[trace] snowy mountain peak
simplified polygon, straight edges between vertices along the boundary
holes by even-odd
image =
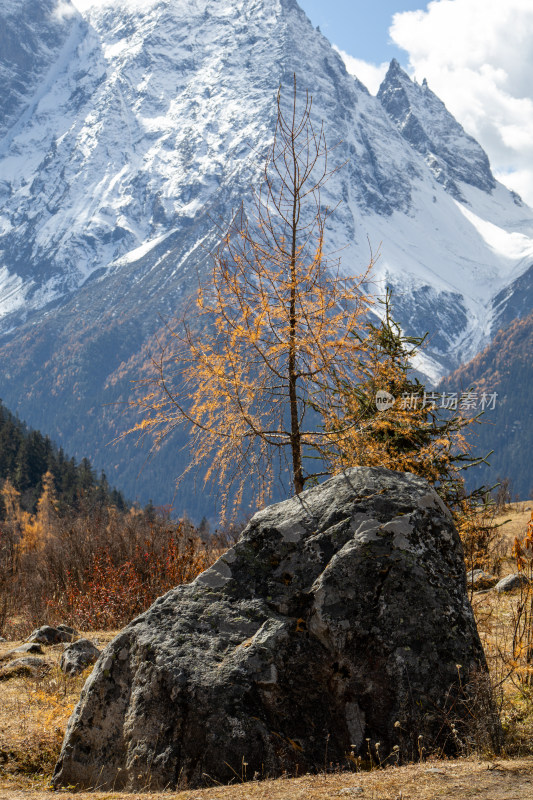
[[[291,86],[293,73],[306,77],[304,86],[313,94],[315,120],[331,119],[330,143],[342,139],[338,161],[351,160],[341,192],[357,194],[362,207],[386,214],[410,207],[410,188],[401,176],[407,153],[385,144],[398,137],[381,109],[368,108],[369,95],[348,76],[338,55],[293,0],[153,0],[141,3],[94,2],[81,16],[71,13],[67,0],[24,0],[13,18],[12,36],[16,39],[19,27],[40,53],[60,4],[64,11],[56,27],[57,46],[49,51],[49,62],[21,75],[7,58],[5,86],[31,99],[0,145],[1,167],[0,206],[0,285],[5,291],[0,300],[0,317],[15,312],[23,316],[78,289],[96,269],[100,270],[139,247],[189,223],[209,207],[224,219],[247,192],[260,174],[261,158],[273,134],[278,85]],[[33,4],[37,3],[47,24],[31,25]],[[344,241],[354,237],[354,222],[345,217]],[[372,138],[367,130],[371,116],[375,119]],[[352,114],[358,106],[360,114],[356,125]],[[334,193],[327,200],[336,206]]]
[[[394,58],[378,92],[377,97],[403,136],[423,157],[437,180],[458,200],[465,200],[458,184],[462,182],[490,193],[496,185],[487,156],[481,147],[462,127],[448,111],[443,103],[430,89],[426,80],[420,85],[412,81]]]

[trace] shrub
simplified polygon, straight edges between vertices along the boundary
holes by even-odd
[[[176,522],[150,508],[147,512],[138,510],[120,511],[113,507],[88,505],[79,512],[72,512],[67,516],[55,516],[35,540],[30,548],[25,526],[28,520],[21,522],[14,519],[3,523],[0,532],[0,615],[1,631],[4,636],[23,637],[34,627],[43,624],[64,621],[82,628],[115,628],[124,624],[172,587],[192,580],[212,563],[222,546],[220,537],[209,537],[204,541],[188,521]],[[36,527],[30,518],[33,533]]]

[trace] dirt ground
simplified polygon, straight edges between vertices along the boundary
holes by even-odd
[[[66,791],[54,792],[31,784],[17,789],[4,781],[0,781],[0,800],[50,800],[53,796],[78,800],[165,800],[251,800],[332,800],[336,798],[360,798],[364,800],[466,800],[471,797],[480,800],[533,800],[533,757],[525,759],[486,761],[459,760],[430,762],[363,773],[346,773],[334,775],[304,776],[300,778],[246,783],[233,786],[163,793],[115,793],[111,792],[73,793]]]

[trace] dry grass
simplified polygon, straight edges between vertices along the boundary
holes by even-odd
[[[473,798],[480,800],[533,800],[533,758],[483,762],[474,760],[442,761],[396,767],[364,773],[346,773],[330,775],[307,775],[302,777],[254,782],[230,786],[162,793],[69,792],[61,791],[58,796],[75,800],[141,800],[209,800],[333,800],[339,798],[360,798],[366,800],[453,800]],[[36,784],[16,787],[12,784],[0,781],[0,800],[14,800],[31,797],[31,800],[49,800],[52,794],[43,787]]]
[[[522,501],[510,503],[503,512],[498,514],[495,518],[496,524],[502,525],[501,530],[507,545],[511,547],[514,541],[515,537],[523,537],[533,509],[533,502]]]
[[[0,716],[0,757],[2,761],[2,772],[7,775],[28,775],[51,774],[62,740],[67,722],[81,690],[81,681],[65,678],[55,664],[47,674],[34,677],[22,676],[0,683],[0,702],[2,709]]]
[[[520,592],[505,594],[490,591],[474,593],[471,599],[480,635],[488,662],[493,687],[501,708],[501,718],[505,733],[507,754],[518,757],[533,754],[533,686],[527,686],[521,678],[521,665],[515,658],[513,651],[513,639],[514,623],[520,600]],[[506,523],[501,529],[505,556],[500,565],[502,576],[517,571],[516,561],[510,555],[515,538],[523,539],[531,516],[532,502],[510,503],[504,512],[495,519],[497,523]]]
[[[13,786],[40,785],[46,784],[56,762],[68,720],[77,701],[83,685],[92,668],[88,668],[83,674],[77,677],[65,676],[58,666],[63,646],[57,645],[45,648],[44,669],[35,676],[22,676],[0,682],[0,775],[14,782]],[[8,656],[9,652],[23,642],[0,642],[0,663],[6,663],[25,654],[21,653]],[[103,647],[115,635],[114,631],[87,635]]]
[[[519,678],[513,657],[512,648],[513,613],[516,608],[517,595],[498,595],[492,591],[485,594],[474,594],[473,605],[478,624],[478,628],[489,666],[492,683],[501,711],[501,718],[505,733],[505,746],[507,754],[516,756],[533,754],[533,688],[523,685]]]
[[[533,691],[522,685],[513,669],[511,651],[513,613],[518,600],[517,595],[500,595],[492,592],[474,594],[473,603],[494,686],[501,705],[501,715],[506,734],[505,755],[496,762],[473,758],[453,761],[437,761],[367,772],[306,776],[196,790],[142,795],[143,800],[173,798],[180,800],[327,800],[331,798],[358,797],[369,800],[465,800],[470,797],[485,800],[533,800]],[[62,645],[46,648],[45,660],[51,665],[47,675],[16,678],[0,683],[0,800],[29,797],[33,800],[50,797],[49,781],[61,744],[67,721],[90,669],[77,678],[66,678],[58,667]],[[513,504],[503,518],[513,521],[503,529],[507,544],[511,544],[515,536],[522,536],[530,516],[529,503]],[[141,795],[108,792],[76,793],[61,791],[60,796],[80,800],[133,800]],[[83,633],[103,647],[114,637],[116,631]],[[0,664],[7,653],[21,642],[0,643]],[[506,559],[502,565],[504,574],[514,570],[512,560]]]

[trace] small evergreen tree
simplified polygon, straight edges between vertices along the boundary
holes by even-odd
[[[423,345],[425,337],[406,336],[392,317],[390,292],[382,302],[384,314],[379,323],[368,322],[364,331],[352,333],[361,343],[361,357],[358,369],[363,378],[355,384],[342,379],[326,420],[330,439],[322,454],[334,473],[349,466],[383,466],[395,470],[414,473],[427,479],[437,490],[444,501],[452,508],[458,508],[465,498],[463,469],[485,460],[473,457],[464,430],[479,418],[466,417],[455,410],[451,413],[445,406],[445,398],[427,390],[424,384],[412,373],[412,359]],[[381,398],[383,402],[381,408],[377,401]]]

